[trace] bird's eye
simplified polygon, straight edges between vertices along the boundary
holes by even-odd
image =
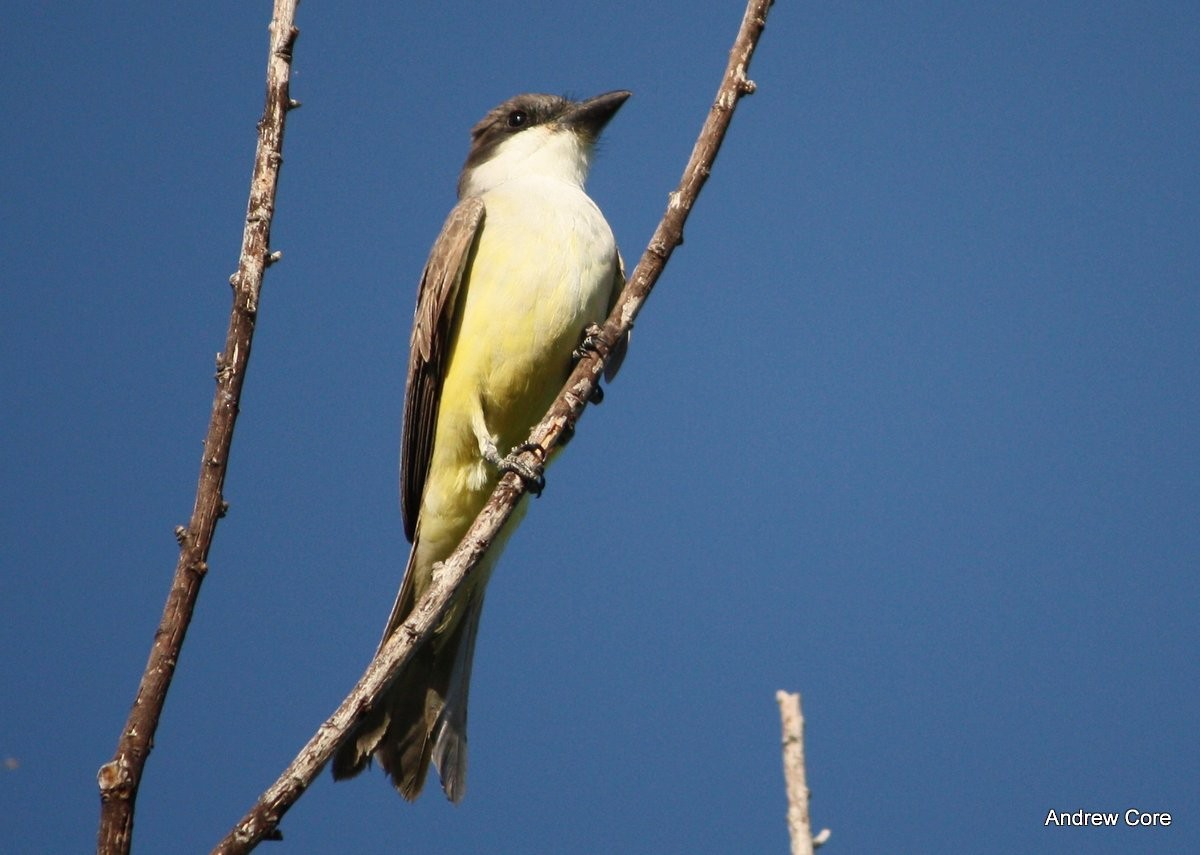
[[[510,112],[507,117],[507,127],[516,129],[524,127],[528,123],[529,117],[527,113],[523,110],[518,109]]]

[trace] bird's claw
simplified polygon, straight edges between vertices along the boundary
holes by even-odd
[[[580,343],[572,352],[572,356],[575,361],[582,359],[590,352],[602,353],[606,346],[601,336],[603,331],[601,326],[592,322],[584,330],[584,335]]]
[[[497,466],[502,473],[509,472],[517,473],[528,491],[539,498],[546,485],[544,474],[545,449],[539,443],[525,442],[513,448],[509,455],[501,460]],[[527,451],[533,452],[543,461],[531,465],[520,459],[520,455]]]
[[[605,354],[607,350],[607,346],[601,337],[603,330],[598,324],[588,324],[584,331],[584,336],[579,345],[572,353],[573,360],[577,362],[590,352]],[[589,403],[599,405],[603,400],[605,394],[597,382],[589,395]]]

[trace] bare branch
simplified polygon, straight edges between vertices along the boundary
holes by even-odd
[[[519,476],[511,472],[503,477],[455,552],[442,563],[431,588],[379,652],[353,690],[246,815],[212,851],[224,855],[249,852],[264,836],[273,833],[282,817],[315,778],[359,715],[369,708],[438,623],[453,596],[502,529],[526,489]],[[598,346],[584,354],[543,420],[534,428],[529,440],[549,454],[565,428],[574,425],[594,391],[615,342],[627,333],[676,246],[682,243],[684,223],[712,167],[738,101],[756,88],[746,73],[773,0],[750,0],[734,43],[724,77],[677,189],[669,195],[666,212],[608,319],[597,336]],[[543,463],[536,451],[526,451],[526,463]]]
[[[787,818],[790,837],[792,855],[810,855],[830,838],[830,829],[823,829],[815,838],[812,833],[809,811],[810,791],[807,786],[803,743],[804,735],[804,721],[801,709],[801,701],[799,693],[788,693],[781,690],[776,695],[781,717],[784,773],[788,800]]]
[[[179,558],[163,613],[133,705],[112,759],[97,772],[102,806],[96,852],[107,855],[130,852],[136,794],[204,576],[217,521],[226,511],[222,490],[256,320],[264,269],[279,257],[268,248],[280,164],[286,113],[296,105],[288,96],[292,48],[298,32],[293,25],[297,0],[276,0],[272,21],[264,113],[258,127],[258,140],[238,269],[231,279],[233,303],[224,351],[217,356],[216,389],[192,514],[188,527],[177,526],[175,534],[180,546]]]

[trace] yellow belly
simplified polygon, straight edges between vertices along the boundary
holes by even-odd
[[[431,463],[419,515],[421,563],[438,561],[455,547],[493,489],[499,476],[494,466],[482,459],[482,443],[489,438],[502,456],[526,439],[570,374],[573,353],[587,324],[603,322],[611,299],[615,268],[615,242],[596,206],[577,188],[506,186],[485,194],[486,215],[476,249],[464,275],[441,396]]]

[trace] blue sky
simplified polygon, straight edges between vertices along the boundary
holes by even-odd
[[[335,786],[326,774],[285,819],[283,852],[786,852],[775,689],[804,692],[813,819],[834,832],[828,852],[1197,852],[1200,461],[1198,455],[1200,8],[1195,3],[801,4],[779,0],[751,71],[760,91],[743,103],[681,246],[639,320],[630,355],[601,408],[590,409],[493,578],[479,642],[472,697],[469,795],[456,809],[435,790],[408,806],[374,773]],[[418,274],[453,196],[472,123],[516,91],[635,93],[609,127],[589,185],[629,259],[639,256],[676,182],[717,84],[743,8],[737,3],[321,4],[301,6],[293,94],[273,244],[285,257],[268,275],[211,567],[143,784],[134,842],[140,852],[206,852],[267,786],[362,672],[389,610],[407,553],[397,507],[397,451],[408,331]],[[177,557],[171,529],[189,516],[237,255],[262,92],[269,4],[135,4],[10,10],[0,35],[3,376],[0,758],[0,848],[13,852],[80,852],[94,844],[96,768],[110,757],[143,666]],[[1047,810],[1171,811],[1167,829],[1045,829]]]

